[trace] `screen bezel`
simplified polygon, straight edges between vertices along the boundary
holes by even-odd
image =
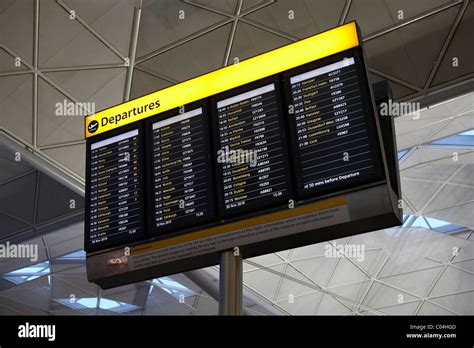
[[[179,235],[183,235],[203,228],[221,225],[273,211],[288,209],[288,199],[296,199],[295,205],[301,205],[354,191],[360,190],[386,182],[388,177],[385,158],[382,147],[383,141],[381,134],[373,97],[368,80],[363,49],[359,46],[306,64],[226,91],[186,105],[186,110],[191,110],[197,107],[203,107],[207,112],[208,132],[208,140],[205,145],[209,148],[210,177],[215,176],[210,180],[209,189],[216,188],[209,196],[215,198],[209,203],[214,205],[213,209],[214,215],[208,219],[188,227],[174,226],[164,234],[154,233],[154,229],[149,226],[153,220],[152,207],[153,193],[145,191],[145,185],[151,185],[153,178],[150,168],[151,157],[147,154],[151,149],[150,124],[177,115],[177,108],[156,114],[147,118],[92,137],[86,140],[87,148],[86,154],[87,168],[90,168],[89,153],[90,144],[125,132],[129,129],[139,128],[141,158],[145,158],[140,172],[142,185],[142,204],[145,224],[143,234],[133,240],[119,241],[112,244],[99,244],[101,248],[87,249],[85,251],[97,251],[102,252],[111,247],[125,244],[129,245],[158,240],[166,239]],[[349,52],[358,52],[360,64],[355,64],[360,87],[364,105],[369,111],[368,115],[371,121],[366,124],[372,131],[374,143],[373,147],[377,153],[379,176],[371,176],[363,181],[356,181],[346,185],[337,186],[337,191],[331,186],[329,190],[303,195],[297,195],[296,186],[299,184],[295,175],[297,162],[294,151],[296,139],[292,137],[291,128],[294,122],[289,122],[288,111],[291,89],[289,85],[289,76],[296,75],[307,70],[311,70],[342,58]],[[217,183],[218,178],[222,179],[222,171],[221,166],[217,164],[217,154],[219,139],[217,109],[217,101],[261,87],[270,83],[274,83],[280,124],[280,131],[282,138],[282,148],[285,159],[285,171],[288,193],[287,197],[279,201],[256,209],[251,207],[246,210],[235,210],[228,214],[224,213],[223,183]],[[86,169],[86,183],[90,179]],[[86,187],[86,204],[89,204]],[[90,222],[86,221],[87,227]]]
[[[340,194],[343,191],[379,181],[386,180],[385,163],[382,152],[382,146],[379,133],[378,124],[376,121],[377,114],[374,108],[372,94],[368,83],[368,79],[364,71],[365,65],[363,56],[360,46],[329,56],[317,61],[311,62],[293,69],[286,71],[281,74],[283,85],[285,103],[287,106],[292,105],[291,87],[290,78],[296,75],[325,66],[338,61],[349,55],[354,57],[356,72],[364,110],[368,135],[370,146],[374,151],[373,160],[374,158],[375,173],[368,175],[363,175],[356,180],[352,180],[346,183],[340,184],[338,183],[325,185],[323,188],[303,189],[302,174],[297,138],[296,125],[288,116],[287,121],[288,127],[290,134],[290,148],[293,158],[293,174],[295,178],[296,190],[296,194],[299,199],[309,199],[316,198],[321,196],[328,197]]]

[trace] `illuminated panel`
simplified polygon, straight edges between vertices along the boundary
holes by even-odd
[[[290,69],[331,55],[359,45],[356,23],[352,22],[344,25],[243,61],[175,85],[116,106],[86,117],[85,122],[85,134],[86,138],[93,136],[154,115],[222,92]]]

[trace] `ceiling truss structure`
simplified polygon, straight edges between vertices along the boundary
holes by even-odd
[[[80,101],[51,79],[44,73],[55,72],[78,71],[96,69],[108,69],[125,68],[129,71],[124,88],[124,101],[129,99],[132,82],[133,70],[137,69],[159,78],[172,84],[179,82],[175,79],[159,74],[139,65],[140,64],[170,50],[200,37],[231,23],[232,27],[227,43],[222,66],[229,64],[230,53],[232,49],[238,23],[242,22],[294,42],[299,38],[259,23],[246,16],[273,4],[277,0],[267,0],[242,11],[243,0],[238,0],[234,14],[190,0],[182,0],[182,2],[220,15],[227,18],[218,23],[170,44],[136,59],[136,53],[142,7],[143,0],[136,0],[136,8],[133,23],[132,38],[128,58],[81,17],[80,13],[75,13],[74,19],[123,62],[123,64],[106,64],[66,67],[53,67],[39,68],[38,62],[39,46],[39,20],[40,4],[39,0],[34,0],[34,48],[32,64],[1,42],[0,47],[13,58],[19,58],[27,70],[4,72],[0,72],[0,77],[29,74],[33,76],[33,130],[31,143],[21,139],[25,147],[43,156],[61,172],[65,172],[65,168],[41,150],[58,148],[86,143],[81,140],[41,146],[38,145],[38,81],[39,77],[66,97],[80,106]],[[474,72],[446,84],[435,87],[430,86],[435,76],[458,27],[470,3],[468,0],[457,0],[432,9],[366,36],[363,39],[364,43],[382,36],[452,8],[457,8],[458,12],[429,75],[423,89],[389,74],[380,71],[369,66],[369,71],[375,75],[411,89],[417,92],[404,99],[413,99],[427,95],[437,90],[470,80],[474,77]],[[346,0],[343,10],[340,16],[339,24],[344,23],[354,1]],[[54,0],[69,16],[74,9],[65,4],[63,0]],[[16,136],[0,124],[0,132],[6,133],[12,137]],[[67,175],[73,176],[75,180],[83,183],[83,179],[68,170]]]
[[[385,269],[400,261],[397,246],[393,250],[381,239],[380,234],[396,234],[401,228],[384,232],[380,231],[335,242],[348,244],[356,242],[363,244],[372,239],[378,242],[366,250],[368,254],[377,253],[381,255],[370,270],[348,257],[344,257],[327,266],[331,270],[325,281],[317,281],[308,270],[308,263],[321,257],[317,252],[305,257],[298,257],[298,249],[278,253],[245,261],[245,271],[244,278],[246,289],[262,300],[286,314],[325,314],[330,297],[334,314],[359,315],[366,314],[385,315],[395,308],[400,308],[400,303],[388,303],[381,305],[374,302],[381,290],[405,294],[409,299],[402,304],[413,307],[405,313],[419,314],[432,313],[425,309],[428,305],[447,314],[466,314],[460,309],[444,304],[439,300],[452,296],[469,295],[465,311],[472,311],[472,287],[442,292],[438,291],[449,273],[457,271],[472,278],[474,274],[472,267],[473,234],[469,228],[454,236],[442,235],[431,231],[427,234],[433,250],[441,240],[461,246],[461,250],[468,250],[466,255],[446,257],[428,254],[418,258],[418,262],[427,263],[423,267],[387,274]],[[122,93],[122,102],[133,96],[134,72],[141,72],[170,84],[178,83],[182,80],[162,71],[158,71],[145,64],[165,54],[224,28],[230,27],[220,66],[225,66],[232,63],[232,54],[238,38],[239,25],[243,24],[280,38],[286,42],[296,41],[301,37],[254,18],[250,16],[278,5],[276,0],[232,0],[233,11],[203,0],[182,0],[183,4],[223,17],[219,21],[194,31],[154,50],[138,55],[139,40],[143,26],[143,13],[152,1],[132,0],[134,10],[128,51],[119,48],[102,34],[80,11],[75,12],[73,20],[96,39],[118,59],[120,63],[65,66],[41,66],[40,61],[40,24],[41,5],[39,0],[33,0],[33,50],[31,62],[0,41],[0,48],[12,58],[20,58],[24,70],[0,71],[0,82],[6,77],[26,75],[32,77],[32,130],[31,141],[25,139],[14,132],[0,120],[0,133],[51,165],[59,173],[70,178],[78,185],[84,185],[84,176],[48,154],[50,150],[63,149],[85,144],[82,139],[41,144],[39,137],[39,103],[40,83],[45,83],[78,105],[82,100],[51,77],[51,73],[101,71],[119,69],[126,72]],[[369,65],[369,71],[373,76],[387,80],[412,91],[409,95],[400,97],[399,101],[415,100],[472,80],[474,76],[472,71],[462,76],[434,85],[433,82],[462,23],[473,6],[469,0],[455,0],[442,3],[408,18],[365,35],[363,41],[367,44],[386,37],[400,30],[450,11],[457,11],[422,87],[400,77]],[[451,180],[466,169],[465,165],[456,169],[447,180],[428,180],[442,185],[418,208],[411,197],[403,197],[412,213],[432,213],[428,206],[437,199],[447,185],[458,185]],[[424,280],[428,287],[422,291],[413,291],[391,281],[397,277],[408,277],[419,274],[420,270],[433,273],[433,277]],[[186,304],[186,314],[202,314],[201,302],[216,309],[216,302],[202,291],[194,286],[195,297],[190,296]],[[343,24],[350,16],[352,10],[359,5],[356,0],[345,0],[340,8],[336,23]],[[143,305],[140,309],[140,314],[154,314],[143,306],[147,300],[153,303],[153,293],[149,293],[150,283],[136,284],[136,289],[147,289],[144,296],[135,295]],[[110,293],[101,291],[95,286],[86,289],[79,287],[72,281],[61,279],[66,284],[100,300]],[[15,302],[22,302],[12,293],[0,292],[0,307],[22,314],[30,313],[5,304],[5,299]],[[341,268],[352,267],[363,279],[346,283],[339,281]],[[270,292],[252,280],[254,274],[268,275],[277,279]],[[46,259],[53,263],[61,264],[54,256],[55,245],[42,238]],[[74,9],[69,0],[54,0],[56,5],[68,17]],[[40,175],[31,169],[0,183],[0,187],[14,182],[30,174]],[[302,287],[299,293],[294,293],[294,303],[288,302],[287,283]],[[295,305],[309,297],[317,298],[308,305],[311,309],[308,313]],[[69,266],[68,271],[82,271],[76,277],[85,277],[83,264],[79,263]],[[352,294],[341,294],[340,289],[351,287],[361,287],[355,298]],[[64,313],[51,303],[47,313],[57,314]],[[257,314],[266,312],[256,304],[247,308]],[[419,228],[408,228],[415,235],[428,232]],[[182,275],[176,276],[191,289],[194,285],[186,282]],[[53,278],[62,274],[60,269],[49,273]],[[46,276],[28,282],[42,284]],[[38,197],[35,193],[34,205],[36,213],[38,205]],[[33,223],[29,228],[38,229],[39,225]],[[209,273],[216,272],[216,268],[210,268]],[[454,203],[442,209],[455,207]],[[177,307],[173,307],[176,313],[181,313]],[[165,291],[160,296],[170,296]],[[419,150],[413,147],[412,154]],[[395,242],[402,244],[404,239]]]

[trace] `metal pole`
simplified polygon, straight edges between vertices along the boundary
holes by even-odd
[[[190,270],[192,271],[183,272],[184,275],[198,286],[214,299],[219,302],[219,289],[216,283],[211,280],[203,271],[199,270]]]
[[[142,1],[140,1],[137,9],[136,7],[135,9],[133,21],[132,35],[129,52],[129,65],[127,71],[123,100],[126,101],[130,100],[130,95],[134,69],[136,56],[137,47],[139,31],[140,22],[142,7]]]
[[[219,294],[219,315],[242,315],[242,290],[243,286],[242,279],[243,275],[242,258],[240,253],[236,255],[232,249],[228,251],[224,251],[221,255],[219,286],[220,293]]]

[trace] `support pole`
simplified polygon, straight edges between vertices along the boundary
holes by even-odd
[[[241,254],[235,255],[233,250],[225,251],[221,254],[219,286],[220,293],[219,294],[219,315],[242,315],[243,309],[242,301],[243,275],[242,259]]]
[[[132,34],[129,52],[129,65],[127,70],[125,86],[123,100],[127,102],[130,98],[131,88],[135,63],[139,31],[142,7],[142,1],[140,0],[138,8],[135,8],[134,16],[133,21]]]

